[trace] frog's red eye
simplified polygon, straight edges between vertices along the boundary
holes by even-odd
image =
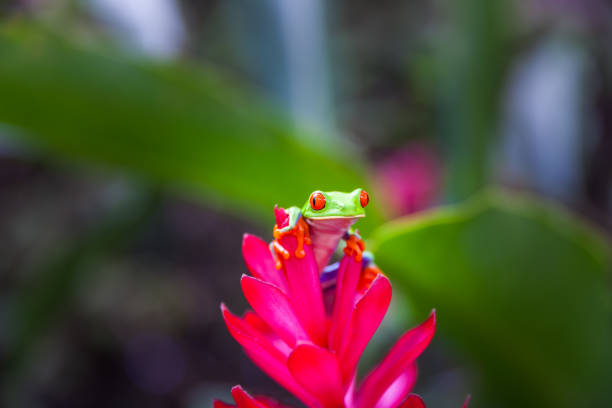
[[[322,192],[317,191],[312,193],[309,200],[311,208],[314,210],[320,210],[324,208],[325,206],[325,198]]]
[[[361,206],[365,208],[369,202],[369,194],[364,190],[362,190],[360,194],[360,200]]]

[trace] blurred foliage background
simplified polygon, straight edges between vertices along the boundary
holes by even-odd
[[[246,307],[237,281],[245,269],[240,256],[241,235],[247,231],[271,239],[272,206],[302,205],[312,190],[348,190],[363,185],[373,198],[367,219],[358,224],[383,269],[394,283],[394,303],[389,317],[368,350],[363,367],[376,363],[399,334],[437,308],[439,320],[437,337],[421,359],[417,389],[433,407],[458,407],[467,393],[472,393],[471,407],[608,407],[612,405],[612,244],[612,52],[607,41],[612,34],[612,5],[602,0],[542,0],[531,2],[504,0],[361,1],[231,0],[17,0],[0,2],[0,263],[0,405],[10,407],[210,407],[212,399],[226,396],[234,383],[300,406],[249,362],[224,328],[217,305],[223,300],[237,310]]]

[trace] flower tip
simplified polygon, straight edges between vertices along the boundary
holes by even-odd
[[[222,316],[227,323],[227,318],[233,318],[234,316],[227,306],[226,307],[225,303],[221,303],[220,307],[222,314]]]
[[[259,237],[255,235],[248,233],[244,232],[242,242],[243,251],[251,247],[255,247],[256,248],[258,244],[267,247],[268,245],[266,242]]]
[[[248,243],[254,236],[248,233],[244,233],[242,239],[242,244],[243,248],[244,246],[248,245]]]
[[[248,301],[249,296],[248,295],[252,292],[258,288],[253,288],[253,286],[258,286],[259,283],[265,284],[269,284],[255,277],[246,274],[242,274],[240,281],[241,288]]]
[[[431,312],[428,318],[426,323],[431,326],[432,334],[435,330],[437,325],[437,315],[435,307]]]
[[[244,233],[242,240],[242,250],[243,256],[246,262],[248,268],[251,258],[258,257],[258,252],[261,246],[268,248],[267,243],[256,236],[248,233]]]
[[[399,408],[426,408],[426,406],[424,402],[420,396],[416,394],[413,393],[408,395],[408,396],[400,406]]]
[[[232,408],[236,406],[229,404],[223,402],[219,400],[214,400],[213,403],[213,408]]]
[[[241,288],[243,292],[245,294],[249,292],[249,286],[253,278],[248,275],[243,273],[241,276],[240,281]]]
[[[384,274],[380,273],[374,278],[374,279],[370,285],[371,288],[374,284],[374,282],[381,281],[385,281],[385,284],[389,286],[390,287],[392,287],[392,285],[390,281]]]
[[[471,394],[468,394],[466,397],[466,398],[462,407],[463,408],[468,408],[468,405],[471,399]]]
[[[260,404],[248,393],[239,385],[237,385],[232,388],[231,392],[232,396],[238,407],[258,407],[263,405]]]
[[[241,385],[238,384],[238,385],[233,386],[231,389],[232,394],[234,394],[236,392],[245,392]]]
[[[276,225],[280,228],[281,228],[287,225],[289,221],[289,216],[285,209],[281,207],[277,207],[279,206],[275,204],[274,211],[276,221]]]

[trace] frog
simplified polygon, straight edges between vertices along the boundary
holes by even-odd
[[[279,239],[285,235],[292,234],[296,236],[298,244],[294,255],[298,258],[305,257],[304,244],[312,245],[318,269],[322,275],[341,240],[347,241],[343,252],[354,257],[358,263],[362,261],[365,245],[357,230],[353,230],[352,226],[361,218],[365,217],[365,207],[369,204],[370,198],[368,193],[362,188],[358,188],[350,192],[326,191],[317,190],[311,193],[305,204],[301,207],[290,207],[284,210],[288,215],[288,224],[282,228],[275,225],[273,233],[275,238],[271,245],[271,249],[276,260],[276,265],[278,269],[282,268],[282,259],[288,259],[292,255],[280,244]]]

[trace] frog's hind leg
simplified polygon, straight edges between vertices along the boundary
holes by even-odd
[[[335,262],[325,267],[320,275],[320,279],[322,290],[334,289],[336,285],[340,262]],[[376,266],[373,261],[374,257],[372,253],[368,251],[364,251],[362,254],[362,270],[372,269],[374,268],[378,270]]]
[[[358,285],[358,293],[363,294],[366,292],[378,275],[384,275],[383,273],[374,262],[374,257],[372,253],[368,251],[364,251],[362,255],[362,270],[360,278]]]

